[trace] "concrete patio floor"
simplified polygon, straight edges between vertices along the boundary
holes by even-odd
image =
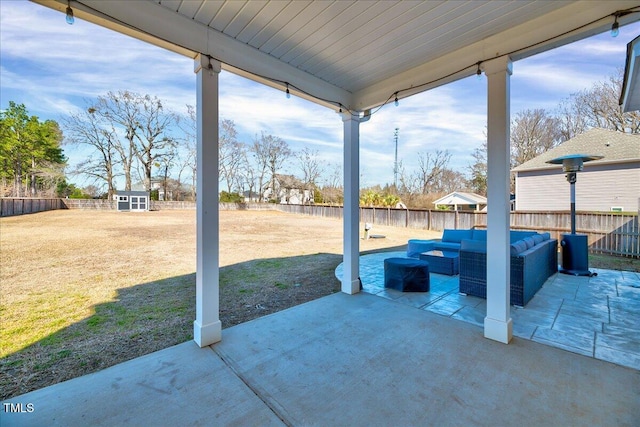
[[[514,336],[538,342],[587,356],[640,370],[640,273],[597,269],[592,269],[598,275],[590,277],[556,274],[549,278],[525,308],[511,306]],[[360,256],[360,275],[364,291],[388,299],[441,315],[483,327],[486,310],[486,300],[459,294],[459,276],[450,276],[430,273],[430,293],[406,293],[384,288],[384,259],[392,257],[406,257],[406,252],[383,252]],[[336,270],[336,276],[341,277],[343,268],[341,264]]]
[[[533,425],[638,425],[640,421],[640,371],[516,337],[509,346],[483,338],[480,327],[363,292],[353,296],[339,293],[224,330],[222,343],[201,349],[190,341],[104,370],[26,394],[4,402],[0,422],[3,427],[14,425],[58,426],[83,425],[165,425],[260,426],[279,425],[314,426]],[[26,411],[22,413],[8,413],[6,403]]]

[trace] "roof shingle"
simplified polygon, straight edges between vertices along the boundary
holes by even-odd
[[[525,162],[511,170],[515,172],[544,169],[557,168],[559,166],[546,163],[549,160],[559,157],[572,154],[599,155],[605,156],[600,160],[594,160],[589,164],[626,162],[636,160],[640,160],[640,135],[634,135],[598,128],[593,128],[526,162]]]

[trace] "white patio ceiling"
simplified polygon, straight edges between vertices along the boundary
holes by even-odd
[[[133,0],[83,0],[69,2],[76,17],[99,24],[191,57],[201,53],[221,61],[224,69],[284,90],[287,82],[292,93],[337,109],[341,105],[354,111],[362,111],[376,107],[395,98],[402,98],[476,73],[479,63],[507,54],[516,60],[610,29],[617,13],[640,5],[638,1],[304,1]],[[64,0],[33,0],[64,13],[68,3]],[[639,12],[618,17],[621,25],[640,19]]]

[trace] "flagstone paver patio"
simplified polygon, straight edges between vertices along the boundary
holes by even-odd
[[[525,307],[511,306],[513,335],[587,356],[640,370],[640,274],[634,272],[592,269],[598,276],[572,276],[558,273],[549,278],[541,289]],[[384,259],[392,257],[406,257],[406,252],[384,252],[360,256],[360,275],[364,292],[482,327],[486,313],[486,300],[458,293],[459,277],[430,273],[430,293],[406,293],[384,288]],[[342,264],[336,270],[336,276],[341,278]]]

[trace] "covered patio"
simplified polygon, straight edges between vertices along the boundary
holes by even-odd
[[[639,20],[632,1],[422,2],[258,2],[62,0],[34,0],[64,13],[71,7],[76,16],[194,58],[197,87],[198,143],[196,309],[193,343],[187,343],[74,380],[20,396],[14,401],[34,405],[31,413],[3,413],[2,425],[137,425],[152,422],[171,425],[382,425],[551,424],[603,424],[634,425],[640,420],[638,371],[518,338],[514,336],[509,297],[509,83],[513,61],[611,29],[614,21],[622,25]],[[488,214],[487,301],[481,328],[359,291],[359,124],[375,118],[375,108],[480,72],[486,75],[488,98]],[[218,142],[218,77],[222,68],[336,110],[344,134],[344,258],[341,293],[222,331],[219,315]]]
[[[640,418],[640,371],[516,337],[508,347],[482,337],[478,326],[436,314],[398,301],[366,293],[351,296],[339,293],[224,330],[223,341],[202,349],[191,341],[94,373],[17,397],[10,402],[21,405],[25,412],[1,413],[2,426],[135,425],[229,425],[246,426],[294,425],[298,426],[469,425],[535,426],[546,425],[599,425],[636,426]],[[31,404],[34,412],[26,412],[27,404]]]

